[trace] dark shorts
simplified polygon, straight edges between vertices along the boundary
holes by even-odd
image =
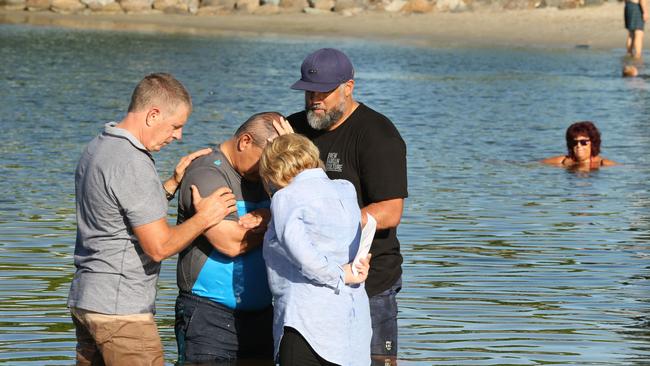
[[[397,339],[398,335],[397,316],[397,304],[396,295],[401,290],[402,284],[401,277],[390,288],[376,295],[369,298],[372,327],[371,355],[396,356],[398,345]]]
[[[625,3],[624,19],[625,17],[625,28],[631,31],[644,29],[644,23],[643,16],[640,4],[627,1]]]
[[[195,363],[209,363],[227,361],[233,361],[238,359],[273,360],[273,337],[272,332],[273,310],[271,306],[259,311],[248,311],[234,310],[205,298],[186,293],[180,293],[176,301],[175,310],[175,331],[178,348],[178,365],[182,365],[186,362]]]

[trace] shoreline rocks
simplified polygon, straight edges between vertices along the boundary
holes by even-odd
[[[204,16],[237,13],[265,15],[271,16],[275,14],[300,12],[314,15],[337,14],[344,16],[352,16],[370,11],[392,13],[405,15],[435,12],[463,12],[483,9],[500,10],[513,10],[546,8],[569,9],[602,5],[606,0],[0,0],[0,9],[32,11],[49,11],[66,14],[83,13],[128,13],[148,14],[152,13],[197,15]]]

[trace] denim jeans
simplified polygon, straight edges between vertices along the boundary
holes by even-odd
[[[272,331],[273,311],[271,306],[259,311],[248,311],[234,310],[205,298],[186,293],[180,293],[176,301],[175,311],[176,315],[175,331],[178,348],[178,365],[182,365],[186,362],[197,363],[202,363],[218,361],[231,361],[242,359],[273,360],[273,340]]]
[[[397,304],[396,295],[401,290],[402,284],[401,276],[391,287],[383,292],[369,298],[371,319],[372,321],[372,329],[371,354],[375,355],[396,356],[398,345],[397,339],[398,335],[397,316]]]

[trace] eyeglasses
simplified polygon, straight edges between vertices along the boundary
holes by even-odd
[[[572,141],[572,145],[575,146],[579,144],[583,146],[589,145],[590,144],[590,140],[588,139],[581,139],[579,140],[574,140]]]

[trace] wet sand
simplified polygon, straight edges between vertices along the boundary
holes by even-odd
[[[337,14],[311,15],[300,13],[289,13],[274,15],[261,15],[233,14],[208,16],[145,14],[59,14],[51,12],[33,12],[0,10],[0,23],[26,24],[87,29],[179,33],[213,36],[228,35],[316,37],[331,37],[364,39],[403,43],[432,47],[508,47],[583,48],[602,49],[623,48],[626,34],[623,24],[623,3],[610,1],[604,5],[570,10],[547,9],[500,11],[478,11],[458,13],[435,13],[411,15],[372,12],[346,17]]]

